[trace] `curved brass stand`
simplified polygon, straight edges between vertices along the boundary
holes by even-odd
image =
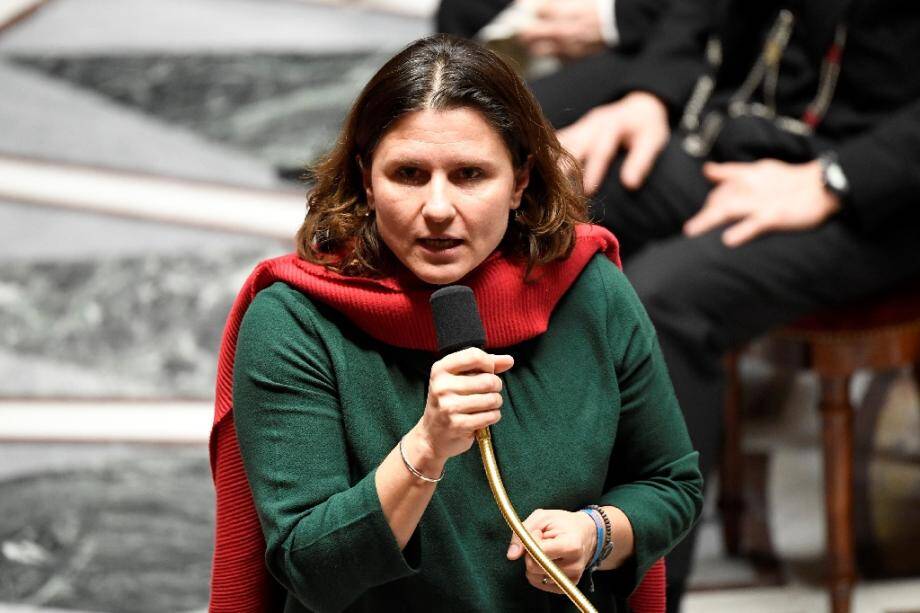
[[[494,454],[489,427],[475,431],[487,478],[495,500],[505,520],[514,533],[518,536],[527,551],[546,573],[565,593],[574,604],[584,613],[597,613],[595,608],[577,587],[555,564],[542,550],[523,525],[516,513],[504,487]]]

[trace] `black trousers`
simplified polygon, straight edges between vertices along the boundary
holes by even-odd
[[[916,212],[891,222],[889,230],[871,235],[860,233],[839,216],[810,231],[773,233],[736,248],[728,248],[720,241],[721,228],[691,239],[681,234],[682,224],[700,209],[712,185],[701,175],[702,160],[687,155],[674,137],[660,156],[643,187],[630,193],[618,181],[621,159],[614,164],[593,205],[594,218],[613,231],[621,241],[625,271],[654,322],[670,374],[695,447],[699,450],[702,473],[707,476],[716,466],[722,438],[723,375],[722,358],[727,350],[820,307],[842,303],[874,293],[920,273],[919,217]],[[670,611],[676,609],[689,570],[695,539],[695,530],[668,557]],[[790,145],[788,158],[808,157],[808,141],[799,141]]]
[[[623,81],[630,61],[634,56],[635,52],[619,49],[606,49],[595,54],[568,62],[556,72],[527,83],[539,102],[546,117],[554,127],[561,128],[573,123],[594,107],[616,100],[623,92],[625,88]]]

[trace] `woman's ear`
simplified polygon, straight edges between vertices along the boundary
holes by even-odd
[[[356,155],[355,159],[362,177],[362,185],[365,192],[367,205],[373,211],[374,204],[372,186],[370,169],[365,167],[361,160],[360,156]]]
[[[533,156],[529,155],[516,174],[514,190],[512,197],[511,210],[519,208],[522,198],[524,192],[529,183],[530,173],[533,163]]]

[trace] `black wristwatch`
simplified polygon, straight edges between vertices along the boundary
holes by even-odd
[[[821,169],[821,174],[823,186],[828,192],[836,196],[842,204],[846,199],[850,192],[850,184],[842,168],[839,163],[836,153],[832,151],[826,151],[819,156],[818,159]]]

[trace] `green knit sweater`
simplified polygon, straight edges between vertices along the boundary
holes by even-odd
[[[374,481],[375,469],[423,413],[429,370],[437,355],[385,345],[362,333],[337,312],[278,282],[258,294],[245,315],[238,339],[234,376],[234,418],[243,460],[265,537],[267,567],[288,592],[285,611],[575,611],[566,597],[537,590],[526,582],[523,562],[505,559],[511,534],[494,502],[476,448],[447,462],[446,472],[408,545],[401,551],[383,515]],[[498,462],[511,499],[522,520],[537,508],[576,510],[592,503],[618,506],[629,517],[635,534],[635,556],[622,569],[595,573],[595,592],[587,593],[585,577],[580,585],[600,611],[615,611],[614,598],[629,595],[647,568],[683,538],[700,513],[702,478],[649,319],[622,273],[600,254],[591,261],[555,309],[547,333],[501,351],[514,355],[516,365],[504,375],[502,420],[491,429]]]

